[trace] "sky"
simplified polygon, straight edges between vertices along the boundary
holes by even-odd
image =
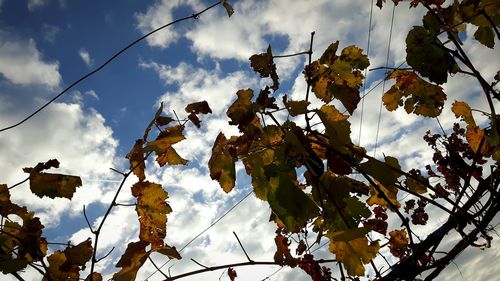
[[[62,162],[58,172],[81,176],[83,183],[71,201],[64,199],[41,199],[31,194],[27,183],[12,190],[12,201],[36,211],[45,227],[44,234],[49,241],[78,243],[92,236],[81,213],[84,204],[93,225],[99,223],[121,180],[121,176],[109,168],[125,171],[128,167],[125,157],[163,101],[165,114],[172,116],[174,111],[184,117],[184,107],[189,103],[206,100],[214,113],[202,118],[202,128],[188,127],[185,132],[187,140],[175,145],[177,152],[190,161],[188,165],[160,168],[148,160],[147,178],[162,184],[168,193],[173,212],[168,216],[167,243],[179,249],[245,197],[239,205],[182,251],[183,259],[164,265],[164,271],[175,275],[201,268],[191,258],[207,266],[211,266],[247,260],[231,232],[235,231],[253,260],[271,261],[275,250],[274,237],[275,226],[268,222],[270,211],[268,205],[251,194],[250,183],[241,165],[237,166],[238,176],[236,189],[226,195],[210,177],[207,165],[215,136],[221,131],[227,135],[237,135],[237,129],[229,125],[225,111],[234,100],[237,89],[252,88],[257,91],[265,83],[251,70],[248,59],[252,54],[263,53],[271,43],[274,54],[291,54],[308,50],[311,32],[315,30],[313,58],[318,58],[330,43],[340,40],[340,48],[354,44],[366,50],[370,26],[370,68],[385,66],[395,67],[406,61],[404,38],[413,25],[419,25],[424,12],[421,8],[409,9],[407,2],[396,6],[391,33],[392,5],[391,1],[381,10],[374,6],[371,27],[369,21],[372,1],[330,0],[299,1],[285,0],[232,0],[234,14],[230,19],[220,5],[197,18],[176,24],[155,34],[128,50],[103,69],[71,89],[68,93],[22,125],[0,134],[0,182],[10,186],[26,178],[21,169],[55,158]],[[9,126],[25,117],[76,80],[102,64],[117,51],[154,28],[202,10],[212,3],[203,0],[85,1],[63,0],[0,0],[0,127]],[[367,72],[366,93],[363,115],[356,113],[351,117],[352,137],[380,158],[383,154],[398,157],[404,169],[429,164],[433,153],[421,139],[426,130],[438,131],[437,121],[407,114],[402,110],[390,113],[383,109],[379,115],[381,93],[391,86],[380,82],[384,71],[375,70]],[[97,269],[109,278],[117,269],[113,268],[128,243],[138,240],[138,222],[134,207],[115,207],[104,225],[97,256],[102,256],[115,246],[111,255],[98,264]],[[468,249],[440,276],[439,280],[493,280],[500,272],[494,265],[500,255],[494,239],[494,248],[486,250]],[[442,86],[449,97],[439,121],[447,131],[456,120],[450,110],[453,100],[465,100],[475,109],[488,109],[474,80],[458,74]],[[282,85],[278,96],[288,94],[294,99],[303,99],[306,87],[301,71],[307,60],[304,56],[275,60]],[[472,37],[474,30],[466,30],[463,46],[479,70],[490,81],[498,69],[499,51],[481,47]],[[300,269],[283,269],[274,274],[279,266],[237,268],[238,280],[310,280]],[[164,280],[151,263],[145,263],[136,280]],[[423,236],[445,221],[446,217],[435,210],[428,225],[420,230]],[[222,270],[183,279],[185,280],[229,280]],[[134,202],[128,189],[137,179],[131,176],[119,198],[120,203]],[[331,257],[324,246],[315,253],[320,257]],[[28,280],[39,277],[28,269],[23,275]],[[165,264],[165,258],[153,255],[157,265]],[[447,244],[458,238],[451,235]]]

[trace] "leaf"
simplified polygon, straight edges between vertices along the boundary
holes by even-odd
[[[234,188],[235,184],[235,178],[236,174],[235,169],[235,160],[231,154],[227,145],[227,140],[223,133],[219,133],[214,143],[212,150],[212,154],[208,164],[209,164],[210,176],[213,180],[217,180],[224,191],[228,193]]]
[[[96,272],[92,272],[94,273],[88,275],[85,279],[84,281],[102,281],[103,279],[101,274]]]
[[[230,17],[234,14],[234,10],[231,5],[226,1],[228,0],[221,0],[221,2],[226,11],[228,15],[228,17]]]
[[[65,263],[67,259],[64,253],[59,251],[56,251],[51,255],[46,258],[49,264],[48,271],[45,275],[42,280],[44,281],[53,280],[64,280],[79,281],[79,268],[76,266],[72,267],[67,270],[61,270],[61,266]],[[50,278],[49,280],[48,274],[50,274]]]
[[[188,161],[179,156],[176,151],[173,147],[168,147],[164,153],[159,155],[158,156],[156,160],[158,164],[162,167],[166,164],[173,165],[185,165],[189,162]]]
[[[342,241],[346,242],[361,238],[371,231],[371,229],[366,227],[357,227],[359,228],[355,228],[327,233],[327,237],[332,241]]]
[[[153,125],[154,124],[156,123],[158,118],[160,118],[160,116],[163,111],[163,101],[162,103],[161,101],[160,106],[156,113],[154,118],[150,122],[146,128],[145,131],[142,141],[143,141],[143,143],[147,142],[147,139],[150,131]],[[161,120],[164,121],[166,120]]]
[[[442,84],[447,81],[448,73],[453,73],[456,65],[455,61],[451,55],[446,51],[439,47],[441,44],[432,33],[422,26],[415,26],[409,32],[406,39],[406,62],[423,76],[429,78],[429,80],[438,84]]]
[[[170,259],[178,259],[178,260],[182,259],[182,258],[179,253],[176,249],[175,247],[171,247],[167,245],[164,246],[155,250],[154,251],[162,254],[166,256]]]
[[[329,248],[330,252],[336,255],[337,262],[342,262],[347,271],[347,274],[351,276],[363,276],[365,272],[364,265],[370,262],[375,257],[378,252],[380,248],[377,240],[368,244],[368,240],[365,236],[348,242],[340,241],[334,241],[330,240]]]
[[[332,64],[336,61],[338,57],[336,54],[339,45],[339,41],[337,41],[335,42],[330,44],[327,49],[326,49],[322,55],[319,60],[320,63],[323,64],[331,65]]]
[[[163,126],[167,125],[172,122],[175,121],[173,118],[165,116],[160,116],[155,119],[155,124],[159,126]]]
[[[237,275],[236,269],[235,271],[233,268],[229,267],[227,271],[228,275],[228,277],[229,277],[231,281],[234,281],[236,279]]]
[[[348,116],[342,114],[332,105],[324,105],[316,112],[320,118],[326,129],[326,133],[329,138],[329,144],[333,147],[339,152],[344,153],[348,152],[347,146],[352,143],[350,137],[350,124],[348,120]]]
[[[368,56],[363,54],[362,52],[363,50],[353,45],[352,45],[343,49],[341,53],[340,60],[347,62],[351,65],[353,69],[358,69],[363,70],[367,68],[370,64],[369,61]]]
[[[491,49],[493,49],[495,44],[495,35],[492,27],[490,26],[479,26],[475,33],[474,34],[474,38],[480,42],[482,44],[487,47]]]
[[[277,249],[274,255],[274,261],[279,264],[283,265],[287,265],[293,268],[297,265],[297,260],[291,255],[288,242],[286,237],[285,237],[280,233],[278,233],[275,238],[275,242]]]
[[[65,262],[60,266],[60,270],[65,271],[69,271],[75,266],[84,267],[85,265],[91,258],[93,253],[92,242],[90,238],[86,239],[88,240],[82,242],[75,246],[68,246],[63,252],[66,258]]]
[[[251,66],[255,72],[259,73],[261,77],[269,77],[273,80],[273,85],[269,87],[275,91],[279,88],[279,78],[276,71],[276,66],[273,60],[271,45],[269,45],[266,53],[262,53],[257,55],[252,55],[250,58]]]
[[[250,123],[254,119],[255,115],[253,104],[251,100],[253,96],[253,89],[248,89],[244,90],[240,90],[236,93],[238,97],[236,101],[229,107],[226,113],[231,120],[229,123],[231,125],[238,125],[238,129],[239,128],[241,132],[245,126]]]
[[[42,198],[46,196],[53,199],[54,198],[59,197],[71,199],[77,187],[81,186],[82,184],[80,177],[76,176],[59,174],[39,173],[34,174],[30,175],[30,190],[39,197]]]
[[[202,114],[207,114],[212,113],[212,111],[206,101],[200,101],[202,102],[197,102],[189,104],[186,106],[185,110],[187,113]]]
[[[291,116],[296,116],[307,113],[307,108],[310,103],[309,101],[303,100],[296,101],[292,100],[286,100],[284,103],[287,109]]]
[[[389,78],[396,79],[396,83],[392,86],[390,90],[384,93],[382,100],[387,110],[392,111],[396,110],[400,106],[404,106],[407,113],[412,113],[428,117],[435,117],[440,115],[446,99],[446,95],[440,86],[434,85],[425,81],[419,77],[414,72],[399,70],[390,73]]]
[[[466,139],[474,153],[478,153],[479,147],[480,149],[480,154],[487,156],[489,153],[490,148],[489,144],[486,140],[485,137],[485,133],[483,130],[476,126],[467,125],[466,138]],[[480,147],[481,144],[481,149]]]
[[[396,257],[401,258],[405,257],[405,256],[409,249],[408,250],[408,245],[409,241],[407,233],[405,229],[400,229],[402,230],[393,230],[389,233],[390,237],[389,242],[389,248],[392,255]]]
[[[133,170],[134,168],[133,173],[138,177],[139,181],[143,181],[145,178],[145,171],[144,173],[145,168],[144,153],[143,146],[144,142],[143,139],[137,139],[133,147],[126,157],[129,161],[130,165],[129,169]]]
[[[258,105],[260,111],[264,111],[267,109],[274,109],[278,110],[280,108],[275,104],[276,99],[274,97],[270,96],[270,90],[269,86],[266,86],[265,88],[261,90],[256,100],[256,104]],[[286,99],[286,95],[282,97]]]
[[[452,104],[452,111],[455,115],[456,118],[461,117],[463,121],[465,121],[468,125],[472,126],[476,126],[476,124],[474,118],[472,114],[472,111],[470,107],[466,102],[456,101]]]
[[[154,250],[163,247],[164,243],[163,240],[166,235],[166,229],[167,217],[166,215],[172,211],[170,207],[165,200],[168,198],[168,193],[158,184],[146,181],[144,182],[137,182],[132,187],[132,195],[137,198],[136,211],[139,217],[140,225],[140,231],[139,238],[143,241],[151,243],[151,248]]]
[[[39,162],[35,167],[31,168],[32,167],[27,167],[23,168],[23,171],[26,173],[38,173],[44,170],[47,170],[51,168],[59,168],[60,163],[59,162],[57,159],[52,159],[48,161],[44,163],[45,162]]]
[[[400,208],[400,204],[397,199],[397,195],[398,191],[397,187],[395,186],[386,187],[379,182],[375,181],[378,187],[388,199],[396,208]],[[387,200],[382,197],[375,187],[371,186],[370,185],[370,190],[371,196],[366,200],[367,204],[371,206],[375,204],[379,206],[387,207],[388,208],[392,207],[387,201]]]
[[[151,252],[146,252],[145,248],[149,243],[142,241],[129,243],[125,252],[121,257],[115,267],[121,267],[121,270],[113,275],[113,281],[126,281],[135,280],[138,271],[142,266],[148,257]]]
[[[200,120],[195,113],[191,113],[188,115],[188,119],[198,128],[200,128],[201,121]]]
[[[172,164],[181,164],[185,165],[187,161],[180,157],[172,146],[174,144],[185,139],[183,133],[184,125],[177,125],[175,126],[169,127],[165,130],[161,132],[155,140],[148,143],[144,148],[144,153],[147,153],[153,151],[156,153],[157,157],[156,162],[161,166],[167,163]]]

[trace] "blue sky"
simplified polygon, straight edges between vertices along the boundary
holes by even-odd
[[[264,52],[270,43],[275,54],[289,54],[308,50],[311,31],[315,31],[314,50],[316,59],[331,42],[339,40],[341,48],[353,44],[366,49],[371,1],[326,0],[304,1],[280,0],[231,0],[236,13],[229,19],[222,7],[216,7],[195,20],[183,22],[164,30],[131,48],[104,69],[72,89],[69,93],[28,122],[0,135],[0,182],[12,185],[24,178],[21,168],[56,157],[61,163],[61,171],[82,176],[84,185],[75,194],[74,203],[64,199],[42,200],[30,195],[27,185],[12,190],[14,200],[37,211],[46,227],[45,232],[50,241],[77,243],[91,237],[82,215],[82,206],[87,204],[90,218],[97,223],[118,185],[119,175],[110,171],[110,166],[124,171],[127,166],[124,157],[154,114],[160,102],[164,102],[165,114],[184,113],[184,105],[207,99],[214,113],[203,120],[202,129],[186,129],[187,140],[175,146],[179,154],[191,162],[185,167],[158,168],[149,160],[147,176],[163,185],[170,195],[170,203],[174,211],[169,217],[167,243],[180,248],[249,192],[249,184],[240,165],[237,189],[226,196],[209,176],[206,166],[215,136],[222,130],[227,136],[238,131],[228,125],[225,110],[233,100],[238,89],[250,87],[257,91],[263,82],[249,69],[249,55]],[[201,0],[162,0],[148,1],[0,0],[0,127],[5,127],[21,119],[74,81],[103,63],[115,52],[154,28],[201,10],[212,3]],[[184,259],[173,266],[171,273],[176,274],[199,268],[189,258],[211,265],[245,260],[231,232],[236,231],[252,257],[257,260],[271,260],[274,252],[274,226],[268,222],[269,208],[252,195],[237,208],[183,252]],[[408,115],[400,110],[390,114],[382,109],[377,152],[400,157],[405,168],[430,162],[431,152],[420,139],[427,129],[437,129],[437,121]],[[105,227],[99,252],[103,254],[113,246],[118,247],[97,269],[110,275],[126,243],[137,240],[138,230],[137,216],[132,206],[115,209]],[[419,24],[424,11],[410,8],[401,2],[396,11],[388,66],[396,66],[405,61],[404,37],[411,26]],[[498,247],[486,252],[466,251],[457,261],[460,271],[452,266],[443,274],[443,280],[488,280],[493,271],[478,272],[473,265],[488,263],[498,258]],[[385,65],[391,17],[392,2],[383,9],[373,8],[370,56],[371,68]],[[475,108],[485,108],[485,104],[478,96],[478,85],[464,76],[457,75],[442,87],[451,94],[440,121],[446,129],[456,122],[448,107],[455,100],[466,100]],[[279,95],[288,94],[297,99],[304,97],[305,85],[301,72],[306,57],[276,60],[282,85]],[[378,86],[365,100],[361,144],[373,152],[382,86]],[[464,48],[473,52],[472,58],[488,79],[494,76],[497,66],[490,61],[499,55],[498,51],[479,48],[467,30]],[[260,280],[275,271],[277,267],[238,269],[239,280]],[[300,270],[283,269],[269,280],[309,280]],[[368,73],[367,89],[374,87],[384,74],[373,70]],[[357,141],[361,117],[357,112],[352,118],[352,138]],[[185,280],[218,280],[221,271]],[[437,212],[436,220],[421,230],[425,234],[446,218]],[[137,280],[143,280],[156,270],[146,263]],[[120,196],[120,203],[133,199],[126,188]],[[155,274],[148,280],[162,280],[163,275]],[[320,256],[328,257],[326,247],[319,251]],[[134,178],[127,181],[127,188],[135,182]],[[37,276],[28,270],[25,276]]]

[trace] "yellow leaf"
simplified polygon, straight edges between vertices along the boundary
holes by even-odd
[[[132,186],[132,195],[137,198],[136,210],[138,214],[140,223],[140,233],[139,238],[143,241],[151,243],[152,250],[162,247],[164,244],[163,240],[166,235],[167,214],[171,212],[171,208],[165,200],[168,198],[168,193],[158,184],[146,181],[144,182],[138,182]]]
[[[30,175],[30,187],[31,191],[39,197],[42,198],[45,196],[52,198],[61,197],[71,199],[77,187],[81,186],[82,184],[80,177],[76,176],[59,174],[39,173]]]
[[[396,186],[386,187],[376,180],[375,181],[375,182],[380,189],[386,196],[392,204],[398,208],[400,207],[400,203],[397,199],[397,194],[398,190]],[[371,196],[366,200],[367,204],[371,206],[374,204],[385,207],[391,209],[389,204],[385,199],[380,196],[378,191],[372,186],[370,186],[370,190]]]
[[[153,151],[158,155],[163,153],[170,147],[174,144],[185,139],[183,133],[184,125],[175,125],[177,126],[168,127],[165,131],[161,132],[155,140],[150,142],[145,146],[144,151],[145,153]]]
[[[470,106],[465,102],[457,101],[455,101],[452,105],[452,111],[458,119],[458,117],[461,117],[463,121],[465,121],[468,125],[472,126],[476,126],[475,120],[474,120]]]
[[[46,274],[42,280],[44,281],[53,280],[57,280],[78,281],[79,279],[79,270],[78,266],[72,266],[66,270],[62,270],[61,267],[66,261],[66,255],[58,250],[51,255],[47,259],[49,264],[48,268],[48,272],[50,275],[51,279],[48,278]]]
[[[476,126],[468,125],[467,124],[466,138],[472,150],[476,153],[478,152],[480,146],[480,153],[483,155],[488,155],[490,150],[489,143],[486,141],[485,136],[485,132],[480,128]]]
[[[236,174],[235,169],[235,160],[231,154],[229,150],[227,140],[223,133],[219,133],[215,141],[214,145],[212,149],[212,154],[208,164],[209,164],[210,174],[211,178],[218,181],[223,190],[227,193],[231,191],[235,185],[235,178]]]
[[[377,240],[368,244],[368,239],[365,237],[361,237],[347,242],[341,241],[336,241],[330,240],[329,249],[332,253],[336,255],[336,260],[344,264],[347,271],[348,275],[353,276],[363,276],[365,273],[364,264],[368,263],[375,257],[378,252],[380,248]]]
[[[173,147],[168,147],[164,153],[159,155],[158,156],[156,160],[157,162],[160,166],[164,166],[165,164],[174,165],[185,165],[189,162],[178,155],[178,154]]]

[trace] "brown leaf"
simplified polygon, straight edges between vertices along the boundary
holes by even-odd
[[[271,49],[271,45],[269,45],[266,53],[262,53],[257,55],[251,55],[250,59],[253,70],[259,73],[261,77],[269,77],[273,80],[273,84],[270,88],[276,91],[279,87],[279,78],[276,71],[276,66],[273,60],[272,50]]]
[[[189,104],[186,106],[185,111],[188,113],[201,114],[205,114],[212,113],[212,112],[207,102],[205,101],[200,101],[202,102],[197,102]]]
[[[144,155],[143,146],[144,142],[143,139],[137,139],[133,147],[130,152],[126,155],[126,157],[129,161],[130,164],[129,169],[134,169],[133,173],[138,177],[139,181],[143,181],[145,178],[145,171],[144,173],[145,167]]]
[[[39,197],[42,198],[45,196],[52,198],[61,197],[71,199],[77,187],[81,186],[82,184],[80,177],[76,176],[59,174],[39,173],[30,175],[30,190]]]
[[[232,267],[228,268],[228,275],[231,281],[234,281],[235,280],[237,276],[237,272],[232,268],[230,268]]]

